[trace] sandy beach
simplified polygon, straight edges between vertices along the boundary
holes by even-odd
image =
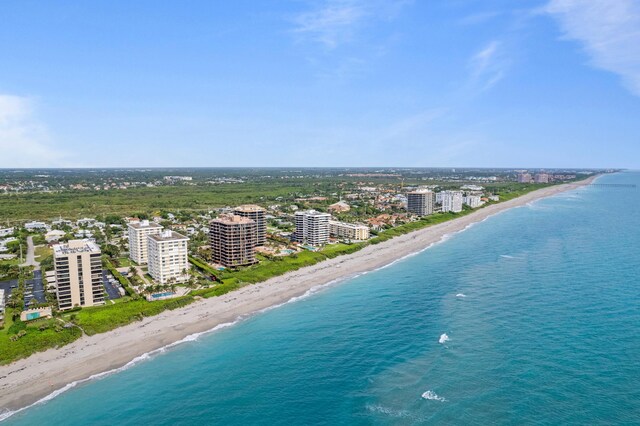
[[[92,376],[128,365],[135,359],[140,360],[142,355],[155,351],[195,334],[207,331],[224,324],[229,324],[273,306],[277,306],[326,284],[345,280],[358,274],[376,269],[421,250],[441,240],[445,235],[457,232],[496,213],[591,183],[595,177],[580,182],[544,188],[530,193],[516,199],[482,208],[466,216],[404,235],[377,245],[371,245],[353,254],[341,256],[253,285],[248,286],[220,297],[197,301],[184,308],[163,313],[103,334],[86,336],[67,346],[42,352],[0,368],[0,419],[5,418],[7,413],[30,405],[64,388],[70,383],[86,380]]]

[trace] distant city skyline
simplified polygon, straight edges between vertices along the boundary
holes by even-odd
[[[385,167],[640,168],[640,3],[633,0],[523,0],[515,7],[509,0],[420,2],[416,1],[354,0],[208,2],[199,0],[187,3],[65,1],[48,4],[27,1],[2,4],[0,14],[0,168],[91,167]]]

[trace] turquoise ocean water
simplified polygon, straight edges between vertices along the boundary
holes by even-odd
[[[9,417],[7,425],[63,424],[67,425],[288,424],[640,424],[640,190],[590,187],[569,192],[494,216],[423,252],[385,268],[320,291],[311,296],[255,316],[237,324],[174,347],[118,373],[80,385],[51,400]],[[640,183],[640,173],[623,173],[602,177],[598,183]]]

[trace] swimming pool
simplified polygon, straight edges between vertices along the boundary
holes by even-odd
[[[153,294],[151,296],[152,298],[157,299],[159,298],[171,296],[175,294],[176,293],[170,292],[163,292],[165,293],[161,293]]]

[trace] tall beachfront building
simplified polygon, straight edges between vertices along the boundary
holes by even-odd
[[[356,224],[329,220],[330,231],[330,235],[335,237],[340,238],[351,240],[356,240],[363,241],[368,239],[370,234],[368,226],[360,224]]]
[[[139,264],[146,264],[148,260],[148,241],[147,236],[151,235],[158,234],[162,231],[163,227],[156,223],[145,220],[137,222],[128,223],[129,249],[129,257],[135,262]]]
[[[435,194],[431,191],[414,191],[407,194],[407,208],[408,212],[415,214],[419,216],[424,216],[428,215],[433,214],[435,201]]]
[[[253,264],[257,262],[255,255],[255,249],[257,242],[256,222],[249,218],[237,215],[225,214],[211,221],[209,225],[209,236],[213,261],[226,267],[235,267]]]
[[[463,193],[460,191],[441,191],[442,203],[442,212],[461,212],[463,208]]]
[[[243,205],[235,208],[234,210],[234,214],[240,216],[248,218],[252,220],[256,223],[256,242],[257,246],[263,246],[266,242],[266,228],[265,209],[259,206],[255,205]]]
[[[148,269],[149,273],[154,280],[163,285],[172,282],[183,282],[188,280],[188,244],[189,238],[174,231],[168,230],[155,234],[151,234],[147,236],[148,244]]]
[[[549,183],[549,175],[546,173],[539,173],[535,175],[534,180],[535,183]]]
[[[529,183],[532,181],[532,177],[531,174],[527,173],[519,173],[517,177],[517,178],[518,183]]]
[[[104,304],[101,252],[96,244],[88,240],[71,240],[67,243],[54,245],[53,247],[58,306],[60,310],[66,310],[76,307],[87,307]]]
[[[464,197],[464,203],[468,205],[472,208],[476,208],[481,206],[482,205],[482,201],[480,196],[478,195],[468,195]]]
[[[320,246],[325,244],[328,242],[330,231],[329,222],[331,215],[327,213],[323,213],[313,210],[308,210],[306,211],[299,211],[295,213],[295,224],[296,228],[294,237],[296,241],[314,246]]]

